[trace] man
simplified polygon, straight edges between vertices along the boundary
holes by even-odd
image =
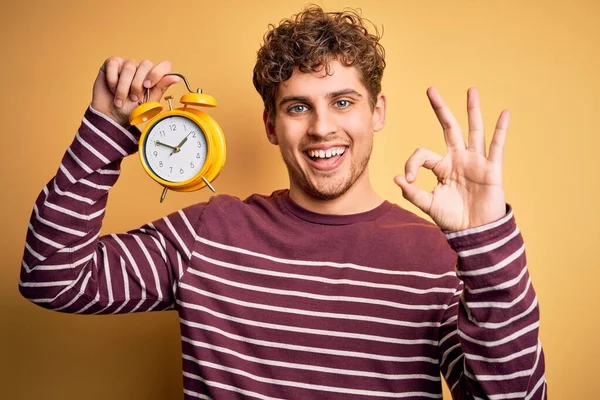
[[[269,30],[254,69],[254,84],[265,102],[264,122],[268,140],[279,147],[290,176],[290,188],[267,196],[254,195],[243,201],[229,196],[217,196],[125,234],[98,237],[108,192],[116,181],[123,156],[136,152],[136,129],[128,129],[128,116],[148,87],[155,101],[176,81],[169,63],[136,62],[113,57],[104,63],[95,82],[92,101],[76,137],[62,161],[58,172],[36,201],[27,238],[20,283],[21,293],[36,304],[62,312],[97,314],[177,309],[181,321],[185,397],[205,399],[252,398],[267,399],[442,398],[440,371],[457,399],[546,399],[543,353],[538,338],[539,317],[537,300],[528,276],[523,243],[510,208],[506,205],[501,184],[502,154],[509,116],[505,110],[499,118],[487,157],[477,90],[468,90],[469,136],[465,145],[456,120],[433,88],[427,94],[444,131],[448,152],[445,157],[421,148],[406,163],[406,174],[395,178],[405,197],[431,216],[436,226],[380,198],[369,183],[368,166],[374,133],[385,125],[386,99],[380,88],[385,63],[378,35],[369,34],[362,19],[355,12],[325,13],[315,6]],[[431,193],[420,189],[414,183],[419,167],[431,169],[440,182]]]

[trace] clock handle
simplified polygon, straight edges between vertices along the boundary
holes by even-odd
[[[193,93],[197,93],[195,91],[193,91],[188,81],[185,76],[179,73],[170,73],[165,75],[166,76],[177,76],[183,79],[184,82],[189,92]],[[201,93],[201,89],[198,89],[198,93]]]
[[[190,93],[202,93],[202,89],[198,88],[196,91],[192,90],[192,89],[187,79],[183,74],[177,73],[170,73],[165,75],[166,76],[177,76],[183,79],[187,89]],[[149,102],[150,100],[150,88],[146,88],[144,100],[144,102]],[[141,105],[141,101],[139,104]]]

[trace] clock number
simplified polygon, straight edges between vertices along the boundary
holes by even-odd
[[[197,153],[196,158],[200,159],[201,157],[200,153]]]
[[[201,142],[197,142],[198,148],[201,148],[202,147],[202,143]]]
[[[190,168],[193,169],[194,169],[194,163],[192,162],[190,162]]]
[[[163,167],[163,163],[161,160],[159,163],[159,167]]]
[[[158,156],[158,152],[156,151],[154,151],[153,154],[155,157]]]
[[[162,131],[159,131],[161,137],[164,137],[166,134],[164,130],[160,130]]]
[[[193,131],[192,130],[193,136],[192,134],[192,138],[195,138],[196,137],[196,133]]]
[[[180,172],[179,170],[180,174],[181,174],[185,173],[184,172],[183,168],[180,168]]]
[[[169,168],[170,171],[169,171],[171,174],[173,167],[172,166],[170,167]]]
[[[171,131],[176,131],[176,124],[169,124],[169,127]]]

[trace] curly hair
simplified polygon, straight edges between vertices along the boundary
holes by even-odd
[[[381,82],[385,65],[385,52],[380,42],[381,36],[374,25],[375,34],[369,33],[366,19],[362,18],[356,10],[347,10],[340,12],[325,12],[320,6],[312,5],[288,19],[283,19],[277,27],[271,24],[264,38],[264,42],[257,54],[257,60],[253,73],[253,84],[263,100],[265,111],[273,122],[276,111],[275,100],[279,84],[289,79],[296,67],[302,72],[318,72],[325,68],[325,74],[330,74],[329,61],[336,60],[346,66],[353,66],[357,68],[362,82],[368,90],[371,108],[375,106],[377,96],[381,90]]]

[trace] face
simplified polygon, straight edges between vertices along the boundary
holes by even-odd
[[[329,63],[330,75],[326,74],[324,69],[316,73],[303,73],[296,69],[290,79],[280,84],[275,102],[276,111],[274,121],[270,121],[265,114],[264,118],[268,138],[271,143],[278,145],[290,176],[290,190],[318,199],[327,200],[338,198],[354,187],[369,186],[367,167],[371,152],[374,132],[383,128],[385,120],[385,97],[380,93],[373,108],[370,103],[368,90],[361,81],[359,73],[354,67],[346,67],[335,61]]]

